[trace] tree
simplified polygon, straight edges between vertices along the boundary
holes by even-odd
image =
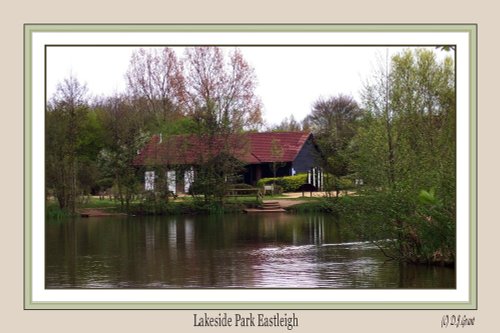
[[[288,131],[295,132],[299,132],[303,130],[303,126],[298,122],[295,119],[293,115],[290,115],[290,117],[285,117],[278,125],[272,126],[268,129],[271,131],[281,131],[285,132]]]
[[[275,185],[277,174],[277,169],[283,165],[283,161],[282,163],[284,152],[279,141],[275,139],[273,139],[271,143],[271,156],[273,160],[272,162],[273,180],[273,185],[272,194],[274,195],[275,191],[276,183]]]
[[[393,57],[391,105],[397,115],[396,121],[398,140],[397,144],[398,154],[397,165],[398,171],[405,183],[416,192],[436,186],[439,194],[454,195],[455,163],[455,96],[454,67],[452,59],[448,57],[441,63],[437,61],[435,53],[428,50],[405,51]]]
[[[366,87],[363,95],[365,112],[361,127],[354,140],[358,152],[354,164],[356,171],[376,187],[375,198],[380,197],[384,205],[389,206],[387,220],[379,227],[390,233],[388,237],[396,240],[393,244],[393,256],[400,260],[415,262],[453,262],[455,253],[456,177],[456,122],[455,77],[453,59],[448,57],[441,61],[437,60],[435,52],[424,49],[402,51],[391,58],[390,65],[379,71],[370,84]]]
[[[107,135],[105,141],[106,146],[101,150],[99,158],[100,167],[105,176],[112,178],[115,191],[122,208],[129,210],[130,202],[135,194],[137,194],[139,182],[133,163],[138,151],[145,143],[149,136],[142,129],[138,121],[139,113],[133,106],[127,98],[123,96],[115,96],[107,98],[99,103],[102,110],[102,123]]]
[[[169,122],[174,120],[184,113],[183,106],[185,99],[185,81],[182,69],[182,63],[178,60],[175,52],[172,48],[160,48],[140,49],[132,54],[130,61],[129,67],[126,74],[128,93],[133,99],[135,107],[145,113],[146,119],[153,119],[145,122],[150,128],[153,122],[154,127],[161,126],[162,123]]]
[[[344,95],[339,95],[335,97],[318,99],[314,104],[310,115],[308,115],[306,121],[315,135],[317,143],[323,156],[322,160],[323,168],[334,177],[333,184],[338,194],[339,190],[338,183],[341,177],[347,176],[350,171],[350,152],[349,148],[352,140],[356,133],[357,122],[360,117],[361,113],[360,109],[356,101],[352,97]]]
[[[77,151],[79,167],[79,171],[78,176],[80,191],[83,195],[97,194],[100,189],[99,181],[102,177],[101,173],[98,167],[97,162],[100,152],[103,148],[106,140],[103,125],[100,119],[99,110],[95,108],[90,104],[86,113],[82,120],[81,124],[80,132],[78,136],[78,149]]]
[[[261,104],[255,92],[256,84],[256,77],[253,69],[244,59],[240,51],[236,49],[228,55],[228,59],[225,58],[223,49],[216,47],[195,47],[186,49],[186,63],[187,97],[188,109],[195,119],[209,131],[213,131],[229,133],[235,133],[245,129],[255,128],[261,125]]]
[[[368,148],[362,153],[357,153],[360,158],[377,160],[377,163],[358,163],[358,171],[368,183],[377,186],[387,186],[392,187],[395,182],[395,159],[394,116],[394,111],[391,104],[391,89],[392,83],[391,70],[388,51],[386,51],[385,61],[379,58],[379,66],[375,71],[370,81],[366,83],[362,92],[362,99],[366,112],[364,116],[364,122],[363,131],[359,133],[358,141],[362,139],[367,145],[359,147],[358,149]],[[364,168],[361,172],[360,168]]]
[[[52,190],[59,203],[60,208],[68,210],[72,214],[76,213],[77,200],[80,193],[79,188],[79,177],[80,165],[79,150],[82,146],[80,140],[83,125],[85,121],[88,110],[87,88],[77,80],[73,75],[58,84],[56,92],[47,105],[46,118],[46,179],[47,181],[46,188]]]
[[[447,183],[453,182],[455,154],[455,97],[453,60],[449,57],[441,62],[437,61],[435,53],[429,50],[420,49],[415,51],[407,50],[394,56],[378,69],[370,83],[365,86],[363,93],[363,102],[366,113],[363,120],[366,124],[356,139],[359,150],[358,159],[356,163],[358,171],[368,179],[376,180],[370,174],[384,175],[373,185],[391,188],[400,187],[411,188],[417,194],[419,189],[430,188],[436,179],[441,179]],[[381,172],[373,172],[377,168]],[[438,161],[435,156],[440,156]]]
[[[244,59],[240,51],[236,49],[229,53],[226,57],[223,49],[216,47],[196,47],[186,49],[185,58],[187,105],[188,113],[196,124],[195,132],[199,140],[207,143],[206,151],[214,153],[208,155],[200,154],[198,163],[197,184],[204,184],[206,201],[213,194],[220,202],[227,191],[229,183],[241,169],[241,163],[235,163],[229,157],[244,149],[247,144],[244,136],[240,135],[244,129],[255,129],[262,124],[260,101],[255,93],[256,79],[254,71]]]

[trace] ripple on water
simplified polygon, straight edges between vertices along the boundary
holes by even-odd
[[[257,263],[253,265],[253,269],[256,273],[254,283],[256,287],[283,288],[307,288],[316,287],[339,288],[370,287],[373,283],[373,279],[379,272],[382,262],[362,253],[377,248],[369,242],[352,242],[350,243],[315,245],[268,247],[252,251],[251,255],[257,258]]]

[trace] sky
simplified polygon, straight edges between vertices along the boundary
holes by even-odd
[[[284,118],[293,115],[298,122],[310,113],[313,103],[321,97],[336,96],[340,94],[353,96],[356,101],[361,102],[360,95],[363,85],[372,75],[380,60],[384,61],[387,54],[391,55],[403,51],[401,47],[369,47],[353,46],[349,47],[325,46],[316,47],[310,46],[288,47],[260,46],[262,47],[239,47],[245,59],[255,70],[257,81],[256,94],[261,98],[263,105],[263,117],[267,125],[279,124]],[[46,78],[47,82],[47,97],[50,98],[56,90],[57,84],[71,75],[76,77],[81,83],[85,83],[91,95],[98,96],[108,96],[125,91],[126,87],[125,75],[132,54],[136,47],[113,46],[91,47],[59,46],[47,48]],[[183,48],[177,48],[178,57],[183,57]]]

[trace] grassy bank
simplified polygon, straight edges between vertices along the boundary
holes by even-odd
[[[219,214],[241,212],[248,204],[233,202],[222,203],[187,200],[180,201],[162,202],[158,203],[150,202],[135,203],[130,206],[129,214],[136,215],[184,215]]]
[[[384,254],[392,259],[404,262],[424,264],[453,266],[455,262],[455,247],[456,239],[455,212],[454,207],[448,207],[427,192],[423,191],[418,195],[410,196],[400,193],[379,193],[356,196],[346,196],[335,198],[322,198],[291,207],[290,211],[299,213],[304,212],[322,212],[335,215],[350,224],[352,229],[358,236],[375,242],[382,239],[392,241],[384,245]]]
[[[199,197],[186,196],[175,200],[172,199],[167,202],[166,200],[135,200],[130,202],[128,211],[120,202],[110,199],[100,199],[97,197],[91,197],[78,205],[78,209],[97,209],[112,213],[126,213],[132,215],[180,215],[189,214],[193,215],[206,214],[217,214],[241,212],[244,208],[251,207],[256,207],[259,203],[256,197],[250,196],[232,197],[227,199],[222,203],[211,201],[206,201]],[[59,208],[57,202],[53,201],[46,202],[46,217],[51,218],[66,218],[72,216],[69,212]],[[270,196],[263,199],[278,199],[278,196],[270,197]]]

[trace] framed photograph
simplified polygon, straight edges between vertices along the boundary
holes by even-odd
[[[26,309],[399,309],[477,309],[477,132],[477,33],[475,25],[115,25],[26,24],[25,29],[24,165],[25,169],[24,280]]]

